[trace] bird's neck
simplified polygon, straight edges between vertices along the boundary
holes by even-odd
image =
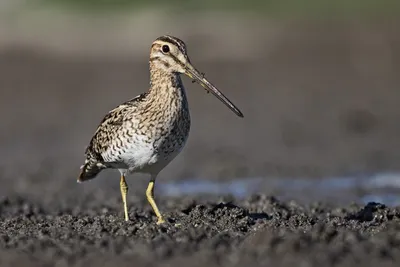
[[[162,104],[173,104],[174,101],[176,104],[186,102],[186,95],[184,87],[179,73],[176,73],[164,70],[165,69],[156,68],[150,64],[150,80],[149,99],[159,99],[165,103]]]

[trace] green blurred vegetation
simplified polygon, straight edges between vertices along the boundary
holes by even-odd
[[[167,0],[151,0],[153,1],[145,0],[38,0],[43,4],[60,6],[66,8],[72,8],[80,11],[99,12],[112,12],[137,10],[138,9],[155,7],[173,10],[190,11],[218,10],[227,11],[251,11],[271,14],[292,15],[299,14],[323,16],[328,15],[350,15],[354,14],[363,15],[377,15],[400,14],[400,0],[303,0]]]

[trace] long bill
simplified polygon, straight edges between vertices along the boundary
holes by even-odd
[[[212,84],[197,70],[191,65],[187,64],[186,68],[186,72],[185,74],[196,81],[204,88],[209,92],[210,92],[229,108],[238,116],[240,117],[244,117],[241,111],[221,92]]]

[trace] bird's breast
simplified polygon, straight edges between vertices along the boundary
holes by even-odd
[[[141,131],[135,130],[126,141],[125,145],[119,154],[117,161],[124,162],[127,167],[133,171],[141,171],[145,172],[152,171],[155,169],[160,170],[163,168],[179,154],[185,145],[189,135],[191,122],[190,121],[190,115],[188,109],[183,110],[179,109],[176,113],[172,113],[168,116],[161,117],[148,121],[147,123],[141,122],[136,126],[142,129]]]
[[[174,158],[182,149],[186,143],[189,135],[190,129],[191,124],[189,111],[185,109],[186,110],[178,110],[177,114],[173,115],[173,118],[165,119],[161,126],[157,131],[154,141],[153,145],[159,156],[161,160],[169,160]]]
[[[125,126],[127,139],[123,142],[123,149],[120,149],[117,161],[122,162],[132,171],[152,172],[160,170],[163,168],[180,153],[188,138],[191,124],[189,109],[185,91],[180,81],[179,77],[175,77],[175,83],[168,86],[159,87],[153,87],[148,96],[148,100],[138,107],[132,117],[131,123]]]

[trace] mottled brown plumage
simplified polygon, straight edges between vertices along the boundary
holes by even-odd
[[[120,105],[109,112],[100,123],[85,152],[86,158],[77,182],[87,181],[94,178],[104,169],[110,168],[119,170],[121,175],[120,183],[125,215],[125,220],[129,219],[127,210],[126,197],[128,187],[125,180],[125,176],[130,173],[137,172],[147,173],[152,176],[146,193],[148,199],[158,218],[158,222],[163,224],[164,220],[155,203],[153,195],[155,179],[160,171],[177,156],[184,146],[189,135],[190,127],[190,114],[185,90],[179,74],[184,73],[195,80],[221,100],[239,116],[243,116],[239,110],[192,66],[186,52],[186,45],[176,37],[168,36],[162,36],[154,41],[150,53],[150,90]]]

